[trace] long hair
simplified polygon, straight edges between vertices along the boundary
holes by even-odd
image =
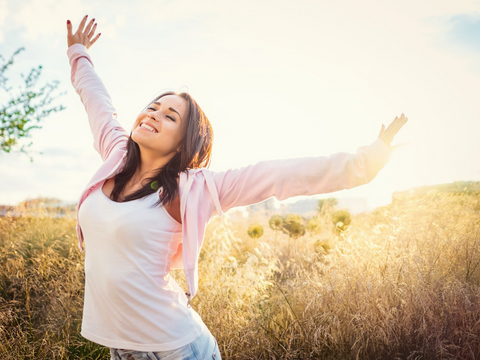
[[[178,93],[170,91],[158,96],[147,105],[144,110],[148,105],[166,95],[176,95],[181,97],[187,101],[189,110],[189,115],[186,132],[181,141],[181,149],[164,167],[159,168],[156,175],[146,179],[147,182],[137,191],[125,197],[125,202],[137,199],[142,198],[155,192],[162,186],[159,199],[153,206],[165,205],[175,200],[178,194],[178,185],[177,181],[181,172],[196,168],[207,167],[210,165],[212,145],[213,145],[213,132],[212,127],[208,119],[200,107],[190,95],[186,93]],[[120,195],[127,183],[134,174],[140,163],[140,149],[138,145],[132,138],[131,132],[127,144],[127,154],[125,166],[115,177],[115,184],[110,197],[113,201],[118,201]]]

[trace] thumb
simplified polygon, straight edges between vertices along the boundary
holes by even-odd
[[[411,145],[411,143],[409,142],[406,142],[392,146],[391,147],[392,151],[396,151],[400,149]]]

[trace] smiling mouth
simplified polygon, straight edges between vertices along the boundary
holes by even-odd
[[[140,124],[139,126],[141,129],[149,131],[154,133],[158,133],[158,131],[149,125],[144,123]]]

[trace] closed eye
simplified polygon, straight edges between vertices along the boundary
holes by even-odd
[[[166,117],[170,119],[175,122],[176,122],[176,119],[174,117],[167,115]],[[154,111],[155,111],[157,110],[153,107],[148,107],[147,110],[150,109]]]

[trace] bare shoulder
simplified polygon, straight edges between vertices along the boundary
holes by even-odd
[[[115,183],[114,178],[110,178],[106,180],[102,187],[102,190],[105,195],[109,198],[114,188]]]
[[[180,202],[180,198],[177,194],[177,196],[174,201],[166,205],[165,206],[166,211],[168,212],[170,216],[176,220],[177,222],[182,223],[181,219]]]

